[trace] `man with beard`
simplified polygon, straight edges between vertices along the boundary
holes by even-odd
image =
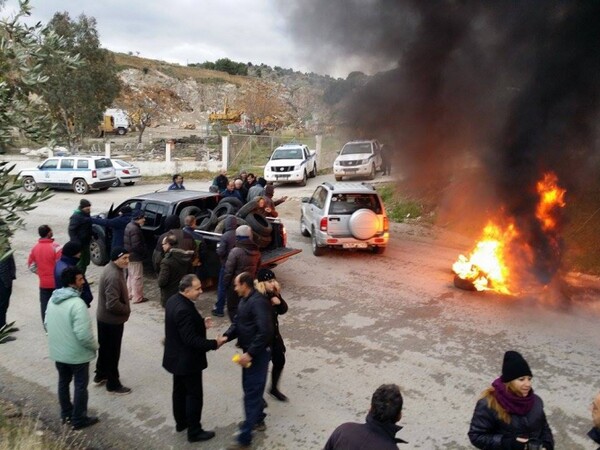
[[[215,432],[204,430],[201,423],[201,418],[203,403],[203,392],[202,373],[207,367],[206,353],[211,350],[216,350],[227,340],[222,336],[215,340],[207,339],[206,334],[207,328],[211,328],[212,322],[210,318],[203,319],[194,303],[202,291],[200,281],[196,275],[188,274],[183,277],[179,284],[179,292],[167,299],[165,315],[165,341],[163,361],[163,367],[173,375],[172,403],[177,433],[187,429],[188,442],[195,442],[209,440],[215,436]]]

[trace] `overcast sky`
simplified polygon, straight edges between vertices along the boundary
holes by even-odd
[[[330,61],[319,61],[293,42],[283,13],[275,0],[163,0],[31,0],[33,20],[47,23],[56,12],[67,11],[73,20],[82,13],[95,18],[103,47],[118,52],[138,54],[142,57],[183,64],[216,60],[225,57],[238,62],[264,63],[268,65],[345,77],[349,71],[362,69],[356,65],[352,67],[342,67]],[[16,7],[17,0],[6,0],[5,8],[0,12],[3,18]]]

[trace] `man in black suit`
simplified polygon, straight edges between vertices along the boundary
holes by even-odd
[[[178,432],[187,429],[188,441],[193,442],[209,440],[215,436],[214,431],[203,430],[201,423],[201,416],[203,404],[203,395],[202,372],[207,366],[206,352],[218,349],[227,339],[221,336],[215,340],[206,338],[206,331],[212,324],[212,318],[203,319],[197,310],[194,303],[202,291],[200,281],[196,275],[188,274],[183,277],[179,284],[179,292],[168,299],[166,303],[165,334],[165,344],[163,362],[163,367],[169,372],[173,374],[173,390],[172,394],[173,412]]]

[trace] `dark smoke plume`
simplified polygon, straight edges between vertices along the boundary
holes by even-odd
[[[572,197],[584,180],[599,177],[598,144],[594,143],[598,113],[600,82],[600,1],[530,1],[508,2],[401,0],[303,0],[282,5],[294,34],[314,55],[315,60],[339,62],[349,58],[360,58],[379,72],[345,101],[341,109],[342,119],[354,137],[376,137],[392,145],[395,151],[395,165],[414,186],[421,188],[434,183],[457,184],[460,174],[470,167],[477,175],[457,196],[467,198],[481,216],[500,209],[514,220],[534,253],[533,272],[546,284],[561,265],[558,238],[542,231],[535,216],[536,184],[546,171],[553,171]]]

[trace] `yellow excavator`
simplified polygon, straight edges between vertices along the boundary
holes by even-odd
[[[227,101],[225,101],[225,105],[222,112],[216,112],[210,113],[208,118],[211,123],[215,123],[228,124],[240,122],[242,113],[241,111],[231,110],[228,108]]]

